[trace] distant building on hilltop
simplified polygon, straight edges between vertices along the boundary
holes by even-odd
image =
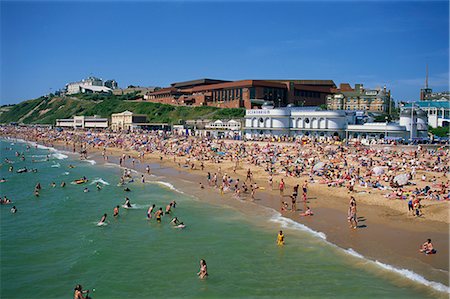
[[[113,94],[118,95],[123,95],[128,94],[135,93],[143,99],[145,100],[148,94],[155,91],[159,89],[159,87],[149,87],[131,86],[131,85],[126,88],[120,89],[122,88],[120,88],[113,90]]]
[[[387,113],[391,100],[390,90],[386,90],[387,87],[371,89],[365,89],[362,84],[355,84],[355,88],[353,88],[347,83],[341,83],[339,88],[332,89],[333,94],[327,96],[327,109],[332,110],[360,110],[377,113]]]
[[[266,101],[273,101],[278,108],[290,104],[301,105],[318,106],[326,103],[326,98],[336,86],[332,80],[249,80],[229,81],[205,78],[203,79],[172,83],[170,87],[162,88],[153,92],[147,93],[145,99],[149,101],[174,105],[211,106],[222,108],[245,108],[250,109],[255,107],[259,107]]]
[[[103,85],[106,87],[110,88],[110,89],[114,90],[118,88],[118,83],[114,80],[109,80],[105,81]]]
[[[91,76],[87,78],[77,82],[73,82],[66,84],[66,94],[68,95],[80,93],[112,93],[113,90],[118,88],[118,84],[115,80],[111,80],[103,81],[102,79],[95,77]]]

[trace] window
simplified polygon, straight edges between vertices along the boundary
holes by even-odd
[[[251,99],[255,99],[255,89],[256,88],[253,87],[249,88],[250,93],[250,97]]]

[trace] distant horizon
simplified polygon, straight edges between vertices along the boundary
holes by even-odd
[[[449,91],[449,1],[401,1],[397,2],[379,1],[352,2],[348,1],[312,2],[303,1],[273,2],[260,1],[234,2],[171,1],[167,2],[67,2],[63,1],[39,2],[1,1],[1,78],[0,99],[2,104],[12,104],[42,96],[63,88],[67,83],[81,80],[92,75],[100,78],[116,80],[122,89],[130,85],[145,87],[151,86],[168,87],[171,83],[206,78],[229,80],[262,79],[333,80],[334,84],[349,83],[352,87],[359,82],[369,89],[386,85],[395,101],[419,101],[421,87],[425,86],[426,66],[429,66],[429,86],[435,92]]]

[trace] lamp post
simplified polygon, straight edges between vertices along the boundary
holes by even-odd
[[[413,130],[414,114],[413,116],[414,109],[414,105],[415,107],[414,103],[412,103],[411,108],[411,118],[410,125],[411,123],[410,128],[410,139],[412,143],[413,140]]]
[[[385,116],[385,132],[384,139],[387,140],[387,133],[388,135],[387,131],[388,121],[388,116]]]

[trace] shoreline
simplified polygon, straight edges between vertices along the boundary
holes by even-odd
[[[373,205],[358,203],[359,215],[365,217],[367,223],[365,228],[354,230],[348,229],[346,218],[346,211],[337,206],[330,203],[330,199],[319,199],[325,203],[318,204],[317,193],[313,189],[307,198],[316,215],[312,217],[301,217],[296,213],[288,211],[280,214],[281,216],[301,224],[312,230],[326,235],[326,241],[355,256],[363,258],[375,263],[382,263],[386,267],[394,266],[394,272],[403,271],[413,271],[429,281],[429,287],[436,288],[432,286],[433,282],[438,282],[448,288],[448,233],[444,233],[448,228],[445,223],[432,221],[433,228],[438,227],[438,232],[429,230],[430,220],[417,222],[419,227],[415,227],[408,229],[409,221],[401,221],[393,216],[387,222],[382,213],[392,213],[394,210],[382,206],[378,209],[373,209]],[[200,175],[200,170],[191,170],[187,168],[179,168],[177,164],[166,158],[159,162],[159,154],[148,154],[143,162],[138,160],[134,168],[129,160],[123,167],[135,170],[145,175],[145,165],[150,164],[153,174],[177,181],[183,185],[182,191],[188,190],[186,194],[195,196],[204,201],[212,194],[208,191],[216,192],[216,197],[221,198],[220,192],[216,189],[209,187],[205,176]],[[254,203],[278,212],[280,205],[278,191],[262,190],[256,193],[256,199]],[[110,153],[108,161],[104,161],[99,149],[89,148],[89,158],[101,165],[105,163],[112,163],[120,167],[118,160],[120,153],[137,154],[134,152],[108,148],[106,152]],[[438,255],[428,256],[419,254],[416,239],[422,240],[425,235],[431,237],[439,251]],[[236,206],[232,202],[239,202],[227,192],[224,196],[227,205]],[[54,144],[54,149],[72,152],[65,144]],[[201,190],[198,186],[199,181],[203,183],[206,189]],[[233,178],[246,179],[238,174],[232,174]],[[237,204],[244,204],[250,199],[245,199]],[[447,239],[447,249],[444,245],[442,239]],[[448,289],[439,291],[448,293]],[[408,278],[420,282],[416,279]]]

